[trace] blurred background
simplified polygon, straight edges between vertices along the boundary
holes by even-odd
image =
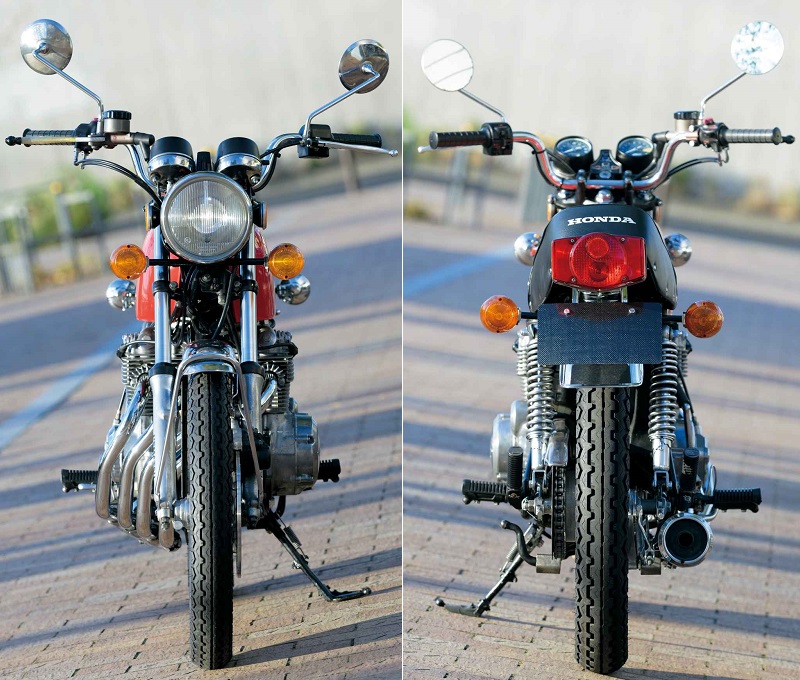
[[[401,76],[401,10],[399,1],[376,11],[374,4],[361,0],[339,1],[334,12],[321,0],[308,0],[299,12],[296,2],[198,0],[191,3],[134,2],[98,3],[85,0],[35,0],[24,3],[1,0],[0,82],[6,105],[0,108],[1,136],[20,135],[24,129],[68,129],[97,116],[94,102],[57,75],[43,76],[27,68],[17,48],[21,32],[33,19],[54,18],[71,34],[75,52],[66,72],[99,95],[107,108],[132,111],[132,130],[188,138],[194,149],[215,152],[218,143],[230,136],[252,137],[263,149],[275,135],[299,130],[309,112],[344,92],[337,75],[338,62],[346,47],[359,38],[378,39],[393,58],[388,77],[377,93],[353,97],[316,119],[341,132],[381,132],[387,146],[398,147],[400,138]],[[104,271],[111,248],[103,236],[116,229],[130,229],[135,242],[141,240],[141,207],[146,200],[133,183],[112,172],[93,167],[81,172],[72,166],[71,147],[1,147],[0,164],[0,294],[20,293]],[[272,204],[326,192],[357,191],[361,186],[400,180],[400,164],[381,157],[334,152],[327,161],[301,161],[286,153],[274,180],[261,196]],[[130,166],[127,151],[119,149],[94,154]]]
[[[540,183],[529,153],[518,148],[512,158],[489,159],[474,149],[460,152],[407,153],[426,141],[430,130],[474,129],[496,116],[458,93],[439,92],[425,78],[420,67],[421,51],[436,38],[451,38],[464,44],[472,55],[476,69],[468,90],[502,110],[514,129],[532,131],[551,144],[565,135],[588,136],[596,149],[614,148],[620,138],[673,128],[673,111],[698,108],[702,98],[739,72],[730,55],[730,41],[741,26],[753,20],[769,20],[782,31],[787,51],[777,69],[763,76],[747,76],[710,102],[706,113],[731,127],[754,128],[780,127],[786,135],[800,131],[800,100],[789,95],[800,78],[800,6],[775,0],[754,3],[741,0],[708,2],[690,9],[665,0],[643,3],[630,0],[565,5],[554,1],[497,0],[489,6],[482,0],[429,3],[418,0],[405,0],[404,5],[404,101],[406,141],[407,216],[479,226],[499,222],[507,226],[543,220],[546,189]],[[723,169],[709,163],[683,173],[658,193],[667,201],[666,219],[679,214],[682,202],[695,202],[759,216],[758,229],[766,222],[796,223],[800,215],[800,188],[796,146],[738,145],[731,150],[730,163]],[[700,155],[699,150],[680,149],[674,163]],[[429,189],[444,182],[448,191],[444,198]],[[506,199],[501,204],[485,203],[486,193]]]

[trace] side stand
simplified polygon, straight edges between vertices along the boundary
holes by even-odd
[[[466,605],[447,604],[441,597],[435,598],[435,604],[451,612],[474,617],[481,617],[483,613],[489,610],[491,602],[503,589],[507,584],[516,581],[516,572],[523,563],[536,565],[536,558],[530,555],[529,548],[535,547],[541,544],[543,529],[535,522],[531,522],[528,528],[524,531],[516,525],[504,520],[501,524],[502,528],[512,530],[517,534],[517,542],[508,553],[498,581],[477,604],[473,603]]]
[[[275,537],[293,558],[293,566],[300,569],[315,585],[323,596],[329,601],[336,602],[356,599],[371,594],[371,589],[367,587],[360,590],[342,592],[329,588],[315,573],[309,565],[307,556],[303,553],[300,541],[289,526],[285,525],[277,514],[270,510],[263,521],[263,527],[268,533],[272,533]]]
[[[490,610],[490,603],[502,590],[508,583],[517,581],[516,571],[525,561],[517,554],[513,560],[507,561],[501,573],[500,579],[481,600],[477,604],[473,603],[466,605],[447,604],[440,596],[435,599],[435,604],[451,612],[474,617],[481,617],[484,612]]]

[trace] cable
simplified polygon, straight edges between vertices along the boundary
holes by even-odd
[[[719,163],[719,159],[716,157],[702,157],[704,158],[693,159],[685,162],[671,169],[668,173],[666,179],[671,178],[675,174],[681,171],[698,164],[712,162]]]
[[[83,169],[86,165],[102,167],[113,170],[122,174],[136,183],[141,188],[151,196],[157,204],[161,205],[161,200],[155,192],[147,184],[131,171],[116,163],[103,159],[85,159],[75,162],[75,165]]]

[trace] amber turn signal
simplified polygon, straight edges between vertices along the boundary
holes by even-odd
[[[276,277],[285,280],[293,278],[301,273],[304,265],[304,257],[302,253],[295,245],[289,243],[285,243],[277,246],[270,252],[267,263],[268,270]]]
[[[132,280],[137,278],[144,272],[147,267],[147,258],[141,248],[135,245],[129,244],[120,246],[112,252],[110,259],[110,267],[113,273],[118,277],[123,279]]]
[[[493,296],[485,301],[481,307],[480,312],[481,321],[487,330],[496,333],[502,333],[511,330],[518,322],[520,318],[520,311],[516,304],[510,298],[503,296]]]
[[[692,304],[687,310],[684,317],[684,325],[689,332],[696,337],[701,338],[707,338],[716,335],[723,326],[724,318],[722,311],[716,303],[709,301],[700,301]]]

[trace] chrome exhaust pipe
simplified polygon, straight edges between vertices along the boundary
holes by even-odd
[[[152,491],[155,466],[155,452],[147,456],[145,463],[140,472],[138,480],[138,500],[136,518],[136,535],[139,539],[152,545],[158,545],[158,537],[151,534],[150,519],[150,508],[152,500]]]
[[[134,393],[110,444],[101,456],[96,487],[96,513],[101,518],[115,522],[116,518],[110,518],[110,491],[112,470],[124,448],[136,424],[139,420],[146,404],[146,393],[138,388]]]
[[[132,448],[125,460],[120,478],[117,518],[119,527],[126,531],[134,530],[134,524],[132,519],[133,489],[133,478],[136,467],[141,458],[151,447],[154,440],[153,425],[151,424]]]
[[[665,521],[658,532],[658,544],[662,557],[670,564],[680,567],[689,567],[698,565],[705,559],[711,550],[713,534],[709,524],[699,515],[687,513],[678,513]]]

